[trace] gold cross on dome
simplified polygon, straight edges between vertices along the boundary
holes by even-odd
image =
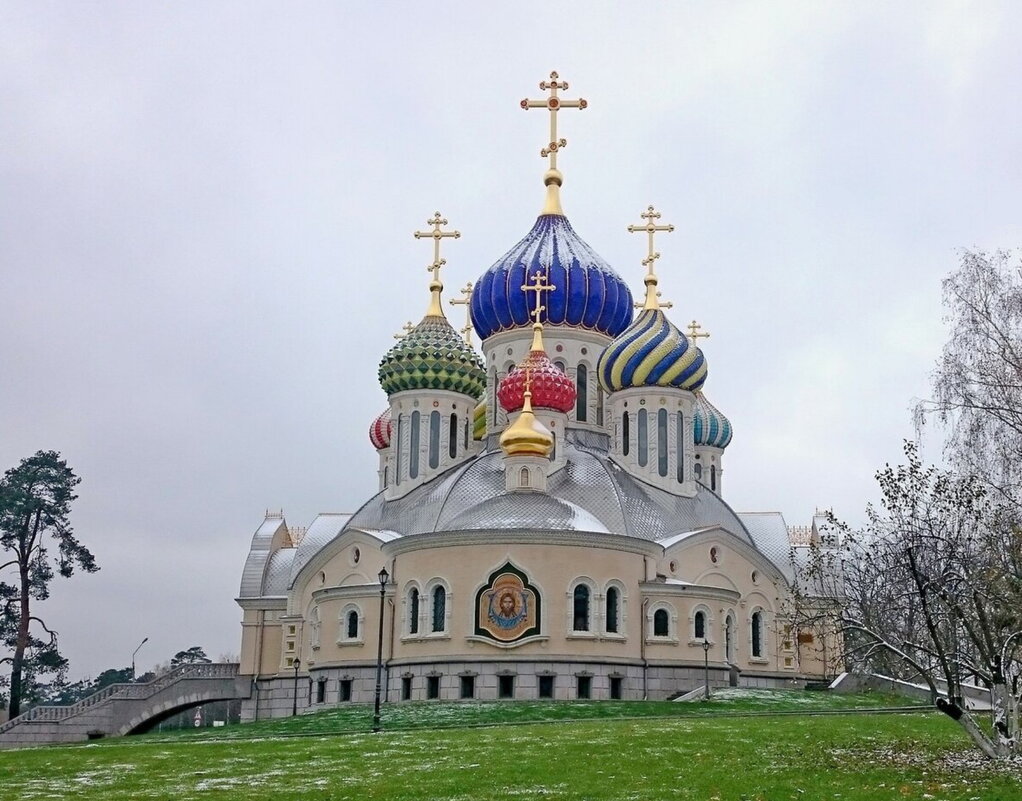
[[[437,210],[431,219],[427,220],[427,224],[433,226],[433,231],[415,231],[413,236],[417,239],[431,237],[434,242],[434,262],[426,268],[433,272],[433,282],[439,282],[439,272],[441,267],[446,264],[446,260],[440,258],[440,246],[442,238],[451,238],[458,239],[461,235],[459,231],[441,231],[441,226],[448,225],[448,220],[442,217]]]
[[[689,339],[696,343],[699,338],[709,338],[711,333],[700,333],[699,330],[702,326],[694,320],[688,325],[688,333]]]
[[[546,99],[537,100],[523,99],[520,103],[522,109],[527,110],[533,108],[547,108],[550,113],[550,135],[549,144],[541,149],[541,157],[549,157],[549,168],[554,171],[557,167],[557,151],[567,145],[567,139],[557,137],[557,112],[562,108],[577,108],[581,110],[587,108],[588,104],[585,99],[570,100],[559,97],[558,92],[569,88],[569,84],[565,81],[559,81],[558,72],[551,72],[549,82],[543,80],[539,84],[540,89],[550,93]]]
[[[525,284],[521,288],[524,292],[535,292],[534,308],[530,315],[533,318],[534,324],[538,324],[541,313],[546,310],[546,306],[541,304],[541,292],[551,291],[556,289],[556,287],[546,283],[547,279],[546,275],[537,270],[532,276],[533,284]]]
[[[394,338],[399,340],[405,338],[415,327],[411,321],[408,321],[402,328],[403,333],[401,332],[397,333],[393,335]]]
[[[450,305],[464,305],[466,308],[466,325],[458,331],[463,334],[465,340],[468,345],[472,345],[472,333],[473,328],[471,320],[471,311],[470,306],[473,288],[473,282],[468,282],[460,291],[464,297],[460,298],[453,298],[448,301]]]
[[[673,301],[660,301],[659,299],[662,294],[658,289],[656,295],[658,302],[659,308],[666,309],[673,308]],[[639,309],[643,308],[645,304],[641,301],[636,301],[632,304],[634,308]]]
[[[646,212],[640,215],[647,222],[643,225],[628,225],[628,232],[640,232],[645,231],[648,235],[648,257],[641,262],[647,267],[649,276],[654,274],[653,263],[661,256],[654,248],[654,233],[659,232],[674,232],[674,226],[669,224],[665,225],[657,225],[654,220],[660,219],[661,215],[651,204]]]

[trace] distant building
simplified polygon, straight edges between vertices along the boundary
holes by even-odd
[[[557,146],[547,145],[546,204],[529,233],[477,279],[468,298],[472,328],[482,341],[482,355],[446,320],[442,303],[440,244],[449,235],[439,214],[430,221],[435,249],[428,312],[383,357],[378,375],[389,405],[370,425],[370,441],[379,454],[379,491],[354,514],[322,514],[305,530],[290,530],[281,514],[269,514],[255,533],[243,574],[239,602],[244,612],[240,670],[256,679],[257,692],[243,707],[242,719],[290,714],[296,695],[299,708],[373,700],[380,606],[379,570],[386,568],[383,651],[386,701],[474,698],[665,698],[703,684],[705,642],[712,685],[785,686],[835,672],[833,635],[792,629],[784,614],[798,556],[819,539],[819,515],[811,526],[791,532],[779,513],[737,513],[723,500],[724,456],[732,437],[731,423],[702,392],[709,372],[694,321],[687,335],[670,321],[660,301],[653,235],[666,230],[651,207],[630,230],[648,234],[644,301],[634,307],[629,284],[580,238],[561,209]],[[565,88],[553,75],[549,98],[522,104],[549,110],[556,134],[556,109],[582,105],[556,95]]]

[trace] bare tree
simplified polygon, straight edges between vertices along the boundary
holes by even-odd
[[[963,251],[959,268],[943,281],[943,293],[950,333],[933,377],[934,400],[920,403],[917,408],[917,424],[924,422],[929,413],[936,413],[950,428],[945,450],[952,464],[962,472],[978,475],[1007,502],[1022,507],[1022,258],[1018,253]]]
[[[926,684],[937,709],[959,723],[988,758],[1005,758],[1020,752],[1019,715],[1022,691],[1022,533],[1014,507],[989,493],[982,480],[922,465],[914,442],[905,445],[907,464],[878,471],[881,505],[867,508],[867,526],[856,532],[835,520],[843,545],[836,549],[816,548],[811,559],[804,561],[793,615],[801,626],[820,625],[817,598],[822,595],[838,599],[838,610],[830,623],[842,633],[846,656],[851,667]],[[965,685],[974,681],[990,689],[993,707],[991,727],[971,713],[965,701]]]

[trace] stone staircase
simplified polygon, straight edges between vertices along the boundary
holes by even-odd
[[[252,690],[250,677],[239,677],[239,665],[235,663],[206,663],[183,665],[146,683],[113,684],[71,705],[43,705],[34,707],[25,713],[0,725],[0,749],[57,743],[76,742],[108,736],[118,736],[141,730],[184,709],[212,701],[248,698]]]

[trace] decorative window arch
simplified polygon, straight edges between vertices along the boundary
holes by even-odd
[[[414,636],[419,635],[422,629],[422,595],[419,587],[416,582],[411,582],[405,587],[404,600],[405,610],[404,614],[405,618],[404,629],[406,634]]]
[[[765,658],[765,643],[766,635],[764,622],[764,613],[762,608],[756,608],[752,613],[750,619],[750,653],[752,658],[757,659]]]
[[[725,628],[724,632],[725,642],[725,658],[729,663],[734,664],[736,660],[737,651],[736,644],[736,620],[733,610],[729,610],[725,619]]]
[[[711,490],[715,492],[717,491],[717,470],[716,465],[711,465],[710,469],[711,483]]]
[[[648,412],[645,408],[641,408],[637,414],[637,458],[639,466],[645,467],[648,462],[649,441],[648,436]]]
[[[677,614],[675,608],[669,603],[665,601],[659,601],[652,604],[647,611],[647,640],[652,641],[677,643]]]
[[[662,477],[666,477],[668,473],[668,450],[667,446],[668,438],[668,411],[664,408],[660,408],[657,413],[657,465],[658,475]]]
[[[314,650],[319,650],[321,642],[321,619],[318,606],[313,606],[309,614],[310,640],[310,647]]]
[[[625,411],[622,416],[622,439],[621,437],[622,453],[624,456],[628,456],[630,451],[630,425],[629,412]]]
[[[458,418],[456,413],[452,412],[449,419],[449,429],[448,433],[449,445],[448,450],[449,458],[453,459],[457,458],[458,429]],[[467,441],[466,446],[467,449]]]
[[[627,597],[624,586],[619,580],[612,580],[604,587],[603,598],[603,631],[607,634],[623,637],[625,630],[627,603]]]
[[[690,619],[691,623],[691,640],[701,642],[704,640],[712,642],[711,633],[711,627],[712,619],[710,611],[706,605],[700,604],[693,609],[693,613]]]
[[[343,645],[361,645],[364,641],[364,615],[359,605],[355,603],[349,603],[340,610],[338,622],[339,631],[338,644]]]
[[[685,473],[684,469],[685,461],[685,454],[684,450],[685,434],[684,417],[682,411],[678,411],[677,414],[675,439],[676,437],[675,457],[677,461],[677,481],[681,484],[685,479]]]
[[[528,467],[523,466],[520,470],[519,477],[519,487],[524,488],[530,488],[530,475]]]
[[[567,594],[567,621],[569,635],[589,635],[595,633],[593,609],[596,598],[596,585],[592,580],[586,577],[578,577],[569,586]]]
[[[442,635],[449,634],[452,603],[451,605],[452,594],[449,586],[445,580],[435,577],[427,586],[422,598],[428,606],[426,613],[427,634],[436,635]]]
[[[434,469],[439,466],[440,454],[440,447],[442,420],[441,415],[438,410],[433,410],[430,414],[428,457],[428,462],[429,468]]]
[[[399,413],[397,417],[395,432],[393,439],[393,443],[396,452],[395,456],[396,462],[396,466],[395,483],[399,485],[401,481],[402,459],[402,451],[403,445],[402,440],[404,415]]]
[[[586,422],[588,418],[588,369],[587,365],[583,363],[579,363],[576,370],[576,421],[581,422]]]
[[[412,412],[410,420],[409,470],[409,477],[413,479],[417,478],[419,473],[420,424],[421,416],[420,412],[417,410]]]

